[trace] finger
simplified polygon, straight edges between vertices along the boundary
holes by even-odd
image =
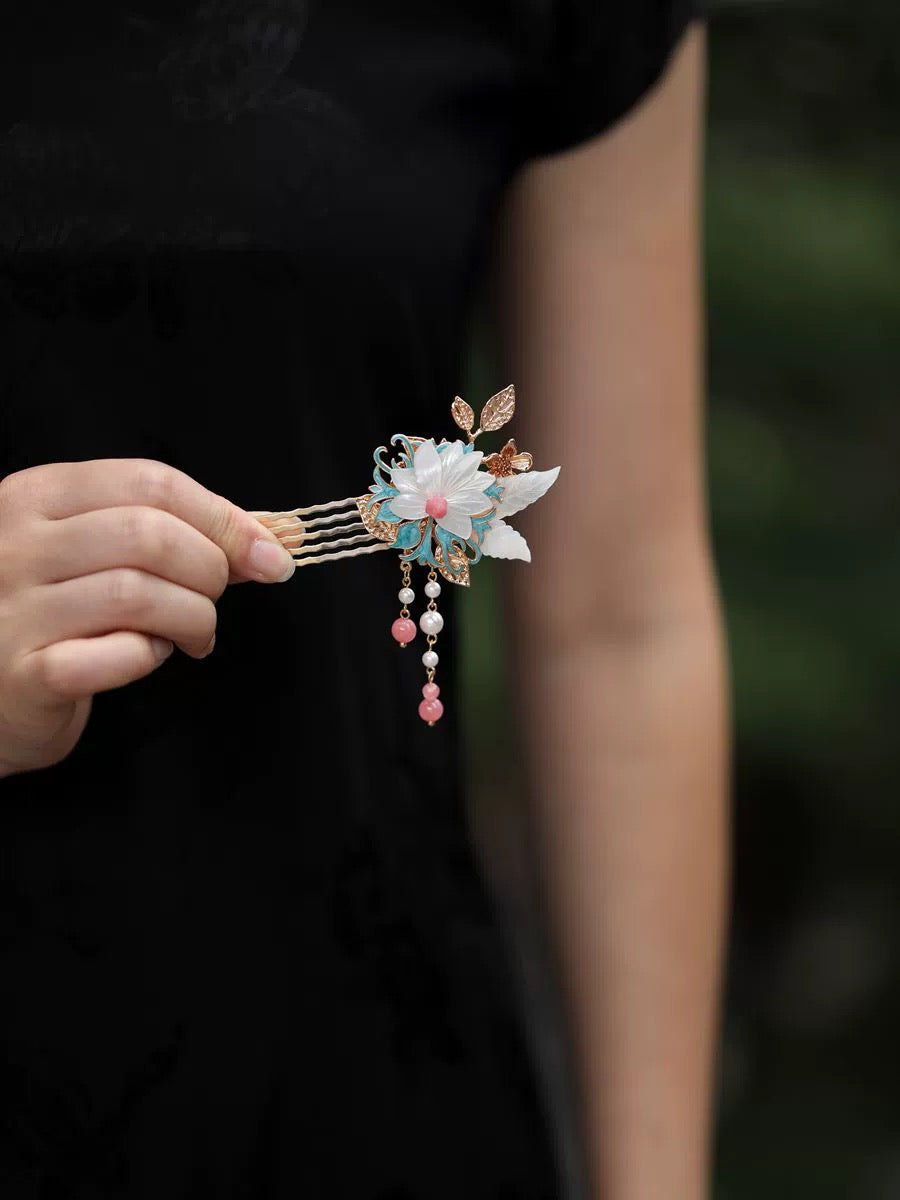
[[[160,636],[173,642],[192,657],[203,657],[210,651],[216,625],[216,608],[208,597],[153,575],[130,568],[118,568],[34,588],[35,649],[68,639],[89,637],[125,630]]]
[[[27,561],[34,582],[51,583],[92,574],[120,566],[137,568],[215,599],[225,590],[229,576],[228,561],[222,549],[186,522],[165,511],[144,506],[129,506],[92,511],[44,523]]]
[[[119,631],[102,636],[58,642],[33,652],[26,657],[23,670],[54,696],[71,699],[83,699],[96,693],[124,686],[151,673],[169,657],[173,649],[172,642],[130,631]]]
[[[94,510],[136,505],[164,510],[188,523],[224,550],[234,577],[272,583],[288,579],[295,569],[294,561],[272,533],[242,509],[209,490],[184,473],[163,463],[141,459],[107,459],[45,465],[22,473],[14,489],[30,499],[34,509],[50,519],[61,519]]]

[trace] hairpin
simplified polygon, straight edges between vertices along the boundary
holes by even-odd
[[[481,433],[495,432],[507,424],[515,412],[515,390],[511,385],[491,397],[483,407],[474,433],[474,411],[457,395],[451,406],[452,418],[469,440],[440,441],[398,434],[391,438],[394,456],[382,445],[374,453],[374,481],[365,495],[279,512],[256,512],[252,514],[281,540],[299,566],[321,564],[392,548],[399,553],[401,581],[398,597],[401,607],[390,632],[401,649],[411,644],[418,632],[409,610],[416,596],[410,582],[414,563],[428,570],[424,591],[428,603],[417,623],[428,644],[421,658],[427,674],[418,715],[432,726],[444,713],[435,676],[439,658],[435,647],[445,621],[436,604],[442,588],[438,578],[465,588],[470,582],[470,570],[483,556],[531,561],[528,543],[506,520],[542,497],[556,480],[560,467],[544,471],[532,471],[533,458],[509,439],[500,451],[486,456],[473,447]]]

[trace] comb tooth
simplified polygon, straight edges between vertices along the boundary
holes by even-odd
[[[304,545],[308,546],[327,545],[341,538],[344,534],[353,533],[366,528],[362,521],[356,521],[345,525],[341,525],[330,529],[314,531],[311,535],[301,532],[283,535],[278,534],[279,539],[285,547],[292,550]]]
[[[345,511],[338,512],[330,516],[321,517],[311,520],[301,522],[304,528],[309,529],[329,526],[347,519],[351,516],[358,515],[358,511],[354,502],[353,508]]]
[[[390,543],[376,541],[371,544],[362,546],[355,549],[342,550],[335,553],[324,554],[314,557],[303,557],[295,558],[298,567],[339,560],[366,554],[391,548]]]
[[[295,540],[299,537],[304,543],[324,542],[352,531],[361,530],[366,528],[362,521],[357,521],[344,525],[340,525],[330,529],[315,531],[311,534],[290,535],[280,539],[284,542]]]
[[[297,540],[312,541],[337,536],[352,529],[366,528],[361,521],[355,521],[345,525],[340,525],[333,528],[308,532],[305,528],[301,527],[294,530],[272,530],[283,543]]]
[[[298,547],[291,550],[292,555],[297,559],[316,554],[323,551],[330,551],[337,547],[348,546],[366,542],[370,543],[374,540],[368,532],[363,534],[345,538],[338,538],[330,540],[326,540]]]
[[[251,514],[276,536],[290,553],[298,566],[334,561],[389,548],[389,544],[375,538],[360,519],[356,496],[345,499],[283,512],[255,512]],[[314,514],[310,520],[304,518],[309,514]]]
[[[295,516],[285,518],[280,514],[274,514],[274,518],[261,521],[270,529],[277,534],[288,530],[299,530],[323,527],[337,523],[358,515],[358,509],[354,507],[336,512],[329,516],[305,520]]]
[[[281,512],[255,511],[250,514],[258,519],[265,517],[277,518],[302,517],[313,514],[332,511],[337,508],[355,505],[357,497],[353,496],[343,499]]]

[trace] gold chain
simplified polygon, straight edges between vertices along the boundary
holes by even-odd
[[[411,565],[408,561],[401,564],[402,576],[402,588],[410,588]],[[404,604],[400,611],[400,618],[408,619],[410,615],[408,607]]]

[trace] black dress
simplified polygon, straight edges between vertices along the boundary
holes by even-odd
[[[552,1148],[494,914],[474,865],[462,818],[455,705],[433,730],[418,720],[419,654],[398,654],[389,635],[400,577],[393,554],[299,572],[288,585],[231,587],[220,601],[217,649],[201,663],[177,654],[149,679],[97,698],[83,741],[58,767],[0,781],[0,1192],[6,1200],[298,1200],[539,1200],[558,1195]],[[656,0],[584,0],[133,0],[22,0],[0,18],[0,476],[43,461],[146,456],[174,465],[245,508],[281,508],[355,494],[368,487],[372,450],[398,430],[448,436],[448,403],[461,384],[467,312],[502,189],[525,158],[576,144],[621,115],[656,79],[688,16],[687,7]],[[443,695],[453,692],[452,618],[441,643]]]

